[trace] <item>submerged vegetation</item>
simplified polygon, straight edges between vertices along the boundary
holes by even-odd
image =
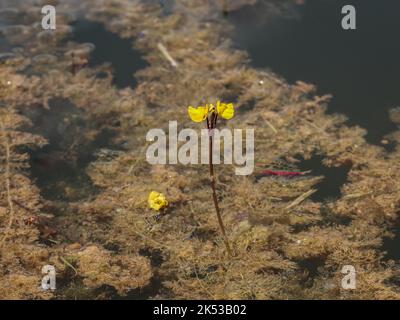
[[[386,258],[384,240],[393,238],[398,227],[400,202],[400,150],[397,143],[391,152],[365,141],[366,129],[348,126],[343,115],[326,113],[330,95],[318,96],[313,85],[300,82],[291,85],[269,71],[250,67],[248,53],[235,49],[231,41],[232,27],[222,16],[247,4],[252,6],[256,1],[237,0],[227,9],[225,1],[176,0],[174,10],[166,15],[160,5],[134,0],[60,1],[58,6],[57,31],[42,31],[35,22],[40,21],[39,1],[9,2],[0,15],[14,6],[14,13],[0,29],[6,40],[0,46],[7,51],[0,59],[0,298],[67,299],[104,298],[239,299],[399,299],[399,260]],[[176,120],[181,127],[199,129],[188,117],[186,106],[210,101],[213,96],[235,103],[235,117],[225,124],[230,128],[255,128],[256,171],[252,176],[236,176],[233,165],[221,165],[212,173],[219,188],[215,201],[221,210],[212,215],[207,167],[200,165],[150,165],[146,160],[146,132],[151,128],[168,128],[168,120]],[[80,19],[92,20],[123,39],[128,39],[148,64],[134,74],[136,86],[116,87],[112,65],[89,65],[94,46],[73,41],[73,23]],[[326,177],[302,167],[302,162],[317,157],[329,168],[346,168],[347,176],[339,194],[312,197]],[[294,177],[258,176],[257,172],[270,168],[277,160],[312,172]],[[69,183],[64,174],[52,179],[50,188],[43,187],[47,172],[56,172],[60,162],[88,177],[89,184]],[[43,291],[40,287],[42,266],[55,265],[57,273],[57,291]],[[357,289],[348,291],[341,287],[342,268],[352,264],[357,272]],[[158,191],[160,214],[149,208],[149,193]],[[49,114],[62,115],[54,120],[46,119],[56,137],[39,130]],[[226,238],[219,232],[222,218],[233,256],[226,255]],[[80,111],[72,114],[58,113],[66,103]],[[280,1],[271,1],[268,7],[280,11]],[[391,120],[398,123],[398,109],[390,112]],[[400,142],[399,130],[390,135],[391,140]],[[32,170],[37,164],[54,170]],[[113,132],[105,140],[103,132]],[[51,196],[51,188],[59,196]]]

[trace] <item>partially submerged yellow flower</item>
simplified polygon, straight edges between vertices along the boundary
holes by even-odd
[[[149,195],[148,201],[150,208],[154,209],[154,210],[158,211],[164,208],[168,205],[168,201],[166,199],[165,195],[161,193],[154,191],[152,191]]]
[[[227,104],[225,103],[221,103],[219,100],[217,103],[217,112],[222,118],[230,120],[234,115],[234,108],[232,103]]]
[[[234,115],[234,108],[232,103],[227,104],[219,101],[217,103],[217,107],[216,107],[212,104],[207,104],[204,106],[200,106],[196,108],[195,108],[191,106],[188,107],[188,112],[190,117],[192,121],[197,122],[201,122],[207,119],[208,115],[212,113],[216,113],[220,116],[225,119],[231,119]]]

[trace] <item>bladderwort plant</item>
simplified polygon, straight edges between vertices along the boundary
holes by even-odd
[[[200,106],[196,108],[189,106],[188,111],[190,117],[192,121],[197,122],[201,122],[206,121],[208,131],[209,141],[209,166],[210,184],[212,191],[212,195],[219,226],[222,234],[223,238],[229,257],[232,257],[232,251],[226,233],[219,206],[218,201],[216,190],[216,181],[214,173],[213,154],[214,130],[217,126],[218,116],[227,120],[231,119],[234,115],[234,108],[232,103],[228,103],[228,104],[217,101],[216,107],[212,104],[207,104],[204,106]]]

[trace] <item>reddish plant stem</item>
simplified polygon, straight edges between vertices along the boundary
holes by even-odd
[[[217,120],[217,116],[214,114],[212,114],[210,121],[207,118],[207,125],[209,132],[209,161],[210,183],[212,189],[213,199],[219,225],[223,238],[229,257],[232,257],[232,253],[227,236],[226,235],[225,229],[221,215],[216,192],[216,186],[214,173],[213,156],[213,133],[212,131],[215,127]]]

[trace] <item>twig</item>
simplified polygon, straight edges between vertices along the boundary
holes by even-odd
[[[304,193],[297,198],[289,205],[284,209],[289,209],[299,204],[309,197],[310,196],[318,190],[316,189],[312,189]]]
[[[76,276],[77,274],[78,276],[78,273],[75,267],[64,258],[61,256],[58,257],[62,260],[62,262],[74,270]]]
[[[276,135],[278,132],[276,128],[266,119],[264,119],[267,124]]]
[[[27,207],[18,201],[14,199],[12,199],[13,203],[14,203],[23,209],[28,212],[31,212],[31,209]]]
[[[358,198],[372,194],[374,192],[366,192],[364,193],[358,193],[350,194],[343,196],[343,199],[353,199]]]
[[[158,43],[157,46],[158,48],[164,56],[170,63],[173,67],[177,68],[178,67],[178,63],[175,61],[169,53],[165,46],[162,43]]]

